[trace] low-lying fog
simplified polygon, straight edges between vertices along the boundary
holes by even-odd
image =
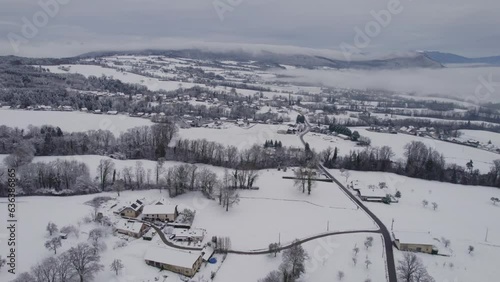
[[[293,76],[293,78],[285,78],[285,80],[303,83],[310,83],[321,84],[325,86],[358,89],[381,89],[398,92],[415,93],[421,95],[441,95],[454,97],[474,103],[496,102],[500,102],[500,67],[484,66],[456,66],[450,65],[445,68],[439,69],[426,69],[422,68],[416,69],[390,70],[355,70],[351,69],[339,70],[319,70],[291,69],[277,72],[286,75]]]

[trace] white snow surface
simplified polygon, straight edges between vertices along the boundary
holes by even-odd
[[[381,203],[366,202],[367,207],[381,219],[390,231],[394,218],[393,230],[404,232],[430,232],[431,236],[439,240],[444,237],[451,241],[450,248],[446,249],[442,243],[436,242],[440,253],[451,254],[451,257],[417,254],[423,260],[430,274],[438,281],[496,281],[500,273],[497,263],[500,259],[500,205],[495,205],[490,201],[491,197],[500,197],[500,189],[488,187],[459,185],[434,181],[428,181],[405,177],[387,173],[351,171],[351,175],[347,182],[358,180],[364,183],[370,183],[377,186],[379,182],[386,182],[393,195],[398,190],[403,194],[399,202],[388,205]],[[338,170],[331,170],[332,174],[338,177],[339,181],[346,183]],[[402,252],[395,249],[396,265],[398,260],[402,258]],[[475,246],[475,251],[471,254],[467,253],[469,245]],[[421,202],[426,199],[430,204],[425,208]],[[439,206],[434,210],[432,206],[433,201]],[[450,262],[455,266],[450,268]]]
[[[48,125],[60,127],[62,131],[69,132],[78,132],[101,129],[108,130],[117,135],[125,131],[130,128],[141,126],[149,126],[153,124],[149,119],[131,117],[124,115],[101,115],[77,112],[43,111],[35,111],[0,109],[0,125],[5,125],[11,127],[17,127],[23,129],[27,129],[29,125],[38,126]]]

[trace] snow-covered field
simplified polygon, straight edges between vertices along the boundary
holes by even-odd
[[[337,276],[339,271],[344,272],[345,276],[343,281],[364,281],[369,278],[373,281],[386,281],[384,260],[382,259],[383,253],[382,236],[375,234],[354,234],[350,235],[343,235],[328,237],[306,243],[302,245],[310,257],[306,264],[306,274],[298,281],[303,282],[309,282],[338,281]],[[265,277],[270,271],[278,269],[282,259],[281,253],[276,256],[272,255],[244,256],[233,255],[229,254],[216,277],[215,282],[227,282],[232,281],[247,282],[254,282]],[[374,240],[373,246],[367,250],[363,247],[363,243],[367,236],[372,236]],[[352,259],[353,255],[353,249],[356,245],[360,250],[357,256],[357,262],[355,266]],[[366,256],[372,264],[367,268],[365,264]]]
[[[224,128],[220,129],[212,128],[199,128],[179,129],[179,137],[185,139],[208,139],[206,140],[228,145],[235,146],[240,149],[246,149],[251,147],[256,144],[263,146],[266,140],[277,140],[282,142],[283,146],[288,147],[303,147],[298,135],[278,134],[278,129],[282,128],[286,129],[287,125],[277,125],[257,124],[242,128],[232,124],[224,124]]]
[[[243,250],[267,249],[268,244],[281,238],[281,243],[287,243],[296,239],[324,233],[329,225],[329,231],[362,230],[375,230],[375,224],[360,210],[336,187],[330,183],[319,182],[309,197],[293,186],[293,181],[282,179],[282,176],[292,176],[292,171],[265,170],[261,172],[256,184],[261,190],[240,192],[241,202],[227,212],[215,201],[208,201],[197,193],[189,193],[170,200],[171,202],[196,209],[198,213],[192,226],[207,229],[207,239],[214,235],[231,237],[233,249]],[[91,208],[83,204],[96,195],[69,197],[19,197],[18,263],[18,272],[27,271],[35,263],[52,254],[42,246],[47,239],[45,228],[48,221],[53,221],[61,227],[68,224],[76,224],[91,212]],[[96,281],[152,281],[159,271],[144,264],[143,257],[148,244],[142,240],[132,240],[127,247],[113,250],[113,246],[118,239],[110,235],[105,241],[109,248],[102,254],[102,263],[106,266],[106,270],[98,274]],[[156,190],[123,192],[118,199],[119,203],[125,203],[139,198],[153,201],[168,195]],[[266,275],[260,267],[261,259],[266,256],[254,257],[248,260],[232,255],[226,261],[230,266],[234,257],[235,264],[253,271],[257,277]],[[127,267],[118,279],[107,270],[109,263],[115,258],[121,258]],[[82,224],[80,238],[64,240],[62,252],[79,241],[86,241],[86,234],[93,226]],[[94,176],[99,156],[75,157],[87,163]],[[338,260],[344,260],[343,272],[350,273],[347,266],[350,258],[340,258],[334,253],[332,258],[320,263],[334,264]],[[374,255],[372,268],[375,273],[383,272],[383,268]],[[120,161],[114,160],[117,168],[136,164],[131,161]],[[339,240],[339,245],[346,244],[346,252],[352,248],[353,241],[348,238],[347,243],[343,240]],[[234,281],[234,277],[229,273],[226,280],[222,270],[221,278],[214,281]],[[312,242],[308,248],[313,258],[316,244]],[[3,271],[0,275],[0,280],[13,278]],[[34,161],[50,161],[57,157],[37,158]],[[107,195],[116,198],[116,193],[103,193],[98,196]],[[4,242],[6,235],[2,229],[0,240]],[[312,275],[326,275],[322,269]],[[165,281],[179,281],[175,275]],[[6,221],[5,213],[1,213],[0,221]],[[1,244],[0,252],[4,253],[6,244]],[[0,209],[6,209],[6,202],[2,201]],[[146,161],[142,161],[146,168],[151,164]],[[222,169],[214,168],[218,173],[222,173]],[[166,167],[176,164],[167,162]],[[363,240],[358,238],[360,245]],[[154,245],[159,240],[153,240]],[[376,252],[376,245],[372,251]]]
[[[460,131],[463,135],[459,138],[464,141],[470,140],[474,140],[478,141],[482,144],[488,144],[489,141],[491,141],[493,146],[500,147],[500,134],[498,133],[486,131],[476,130],[460,130]]]
[[[472,160],[474,165],[474,169],[479,169],[481,173],[488,173],[494,160],[500,159],[500,154],[495,153],[467,146],[445,142],[438,140],[404,134],[390,134],[373,132],[369,131],[364,128],[350,128],[353,130],[357,130],[363,136],[369,137],[372,141],[371,145],[375,147],[390,146],[393,150],[395,154],[394,159],[405,158],[404,153],[404,146],[412,141],[420,141],[443,154],[447,163],[454,163],[464,167],[468,161]]]
[[[131,117],[124,115],[100,115],[77,112],[43,111],[34,111],[0,109],[0,125],[5,125],[11,127],[17,127],[23,129],[27,129],[29,125],[38,126],[48,125],[60,127],[63,131],[70,132],[80,132],[90,130],[96,130],[100,129],[112,131],[116,136],[130,128],[140,126],[149,126],[153,124],[149,119],[137,118]]]
[[[409,178],[392,174],[371,172],[359,172],[351,171],[351,176],[348,181],[358,180],[365,185],[371,184],[376,185],[380,182],[386,182],[392,192],[400,191],[402,195],[400,202],[387,205],[380,203],[367,203],[367,205],[384,223],[390,229],[394,218],[394,230],[398,231],[421,232],[430,232],[433,237],[440,240],[443,236],[451,241],[450,249],[446,249],[442,243],[435,241],[440,252],[452,254],[450,257],[419,254],[427,266],[430,274],[438,281],[496,281],[500,274],[497,263],[500,259],[500,205],[493,205],[489,198],[494,197],[500,197],[500,189],[486,187],[457,185]],[[475,246],[475,250],[471,255],[467,254],[469,245]],[[337,170],[331,170],[333,174],[345,181]],[[396,250],[396,260],[401,259],[402,253]],[[430,204],[425,208],[421,202],[426,199]],[[438,208],[433,211],[432,202],[438,203]],[[487,242],[484,240],[488,232]],[[450,268],[450,262],[455,265]]]
[[[147,87],[148,89],[153,91],[164,90],[169,91],[178,89],[180,84],[185,88],[190,88],[196,86],[203,86],[205,85],[190,83],[181,83],[177,81],[160,81],[159,79],[151,78],[144,76],[126,72],[122,72],[112,68],[105,68],[100,66],[94,65],[64,65],[64,67],[69,67],[69,73],[78,73],[83,75],[87,77],[91,76],[95,76],[99,77],[103,75],[107,76],[111,76],[115,79],[117,79],[125,83],[136,84],[140,84]],[[44,66],[44,68],[48,68],[51,72],[56,73],[67,73],[66,71],[59,69],[59,66]]]

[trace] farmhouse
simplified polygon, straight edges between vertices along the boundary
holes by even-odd
[[[114,228],[117,233],[124,234],[132,237],[139,238],[147,231],[148,227],[147,225],[141,222],[133,220],[121,219],[116,223]]]
[[[176,205],[154,204],[156,205],[146,205],[142,212],[144,221],[145,220],[153,220],[151,221],[157,220],[165,222],[166,221],[171,222],[175,221],[175,220],[179,214]]]
[[[438,248],[434,244],[434,240],[430,234],[425,232],[398,232],[394,231],[393,234],[394,242],[397,248],[402,251],[406,251],[419,252],[431,254],[438,254]]]
[[[195,252],[181,251],[177,250],[158,247],[148,249],[144,258],[146,263],[151,266],[157,267],[163,270],[166,270],[181,274],[189,277],[193,277],[199,269],[201,265],[202,261],[202,252]]]
[[[121,216],[134,218],[138,217],[141,213],[144,207],[143,201],[137,200],[136,201],[132,203],[128,206],[122,208],[119,212],[119,213]]]
[[[175,228],[172,234],[174,235],[173,240],[178,241],[182,241],[199,242],[203,241],[206,231],[203,229],[185,229]]]
[[[353,189],[358,192],[357,193],[359,198],[364,201],[381,202],[383,202],[385,198],[386,198],[388,193],[383,189],[377,189],[379,188],[374,189],[364,188],[360,188],[358,189]]]

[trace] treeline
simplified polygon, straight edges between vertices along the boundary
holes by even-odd
[[[489,173],[481,174],[478,169],[474,169],[474,165],[472,161],[466,162],[465,167],[454,164],[447,164],[443,155],[434,149],[419,141],[413,141],[405,146],[405,159],[401,161],[393,161],[394,153],[389,146],[377,147],[368,147],[361,151],[352,151],[348,154],[344,156],[338,156],[338,150],[329,148],[321,153],[321,159],[325,167],[330,168],[339,168],[361,171],[377,171],[394,173],[405,176],[422,179],[468,185],[478,185],[485,186],[500,187],[500,160],[495,160]]]
[[[303,162],[304,155],[302,150],[285,147],[279,145],[275,148],[268,149],[256,144],[249,149],[239,150],[233,146],[225,146],[219,143],[211,142],[204,139],[198,140],[179,139],[171,144],[178,130],[175,124],[168,122],[149,126],[137,127],[129,129],[117,137],[108,130],[94,130],[85,132],[71,133],[63,132],[60,128],[48,126],[37,127],[31,126],[26,130],[4,126],[0,126],[0,154],[10,154],[15,152],[18,147],[28,146],[35,156],[93,155],[108,155],[120,159],[146,159],[155,161],[160,158],[191,163],[201,163],[230,168],[245,166],[259,169],[283,166],[292,166]]]
[[[35,156],[87,155],[92,154],[106,155],[114,154],[123,155],[123,158],[134,159],[146,159],[155,160],[161,157],[165,157],[168,145],[177,132],[177,128],[174,123],[168,122],[149,126],[137,127],[129,129],[117,137],[109,130],[93,130],[85,132],[68,133],[63,131],[58,127],[47,126],[37,127],[31,126],[26,130],[4,126],[0,126],[0,154],[12,154],[20,144],[28,144],[34,151]]]
[[[306,157],[303,150],[285,147],[265,148],[257,144],[248,149],[239,150],[236,146],[225,146],[219,143],[208,141],[204,139],[200,140],[196,140],[179,139],[175,143],[169,150],[167,154],[167,159],[172,160],[190,163],[200,163],[229,168],[244,168],[259,169],[274,168],[282,166],[295,166],[305,162]]]
[[[127,94],[152,94],[146,87],[136,84],[130,84],[124,83],[119,80],[103,76],[99,77],[91,76],[87,78],[80,74],[54,74],[41,67],[35,67],[28,65],[23,65],[19,61],[0,60],[0,100],[12,106],[19,106],[24,109],[29,106],[42,105],[46,105],[55,107],[60,106],[71,106],[75,108],[100,108],[99,101],[95,96],[79,93],[76,89],[85,91],[120,92]]]
[[[23,189],[23,194],[28,195],[43,195],[47,194],[56,195],[64,195],[87,194],[98,192],[97,186],[91,179],[87,165],[81,162],[59,159],[48,163],[30,163],[20,167],[17,172],[19,176],[17,185]]]

